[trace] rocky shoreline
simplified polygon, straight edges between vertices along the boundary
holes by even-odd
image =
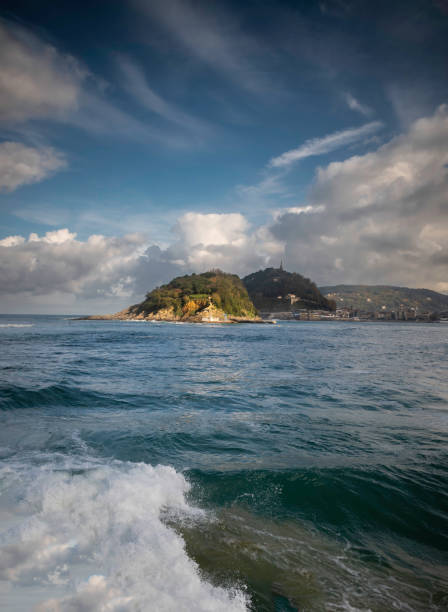
[[[245,323],[256,324],[275,324],[275,320],[264,320],[260,317],[252,318],[251,319],[242,317],[228,316],[221,312],[216,311],[209,313],[190,316],[185,316],[181,317],[175,316],[171,309],[161,310],[156,313],[147,315],[141,313],[136,315],[133,311],[131,307],[114,314],[98,315],[92,315],[74,318],[74,320],[117,321],[131,321],[154,322],[189,323],[212,324],[241,324]]]

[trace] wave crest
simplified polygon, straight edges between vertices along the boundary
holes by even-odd
[[[57,612],[76,609],[86,611],[94,610],[131,611],[151,609],[155,604],[160,611],[182,610],[241,612],[247,609],[248,599],[242,590],[213,586],[201,578],[197,565],[186,553],[183,538],[162,522],[161,515],[167,509],[180,515],[202,513],[188,505],[185,498],[190,486],[183,476],[170,467],[117,463],[77,474],[50,472],[43,468],[27,485],[25,498],[20,505],[22,520],[5,534],[0,549],[0,577],[15,590],[30,584],[45,589],[46,597],[36,609],[40,612]],[[23,480],[18,494],[23,494]],[[19,480],[14,474],[15,487]]]

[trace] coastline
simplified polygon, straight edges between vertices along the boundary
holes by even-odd
[[[276,324],[276,320],[273,319],[269,320],[258,318],[250,319],[234,317],[229,317],[226,319],[216,319],[204,320],[194,317],[184,319],[180,318],[168,318],[148,317],[130,317],[111,315],[91,315],[87,316],[73,318],[74,321],[85,321],[89,320],[96,321],[119,321],[142,322],[155,322],[178,323],[211,324],[222,324],[226,325],[231,324]]]

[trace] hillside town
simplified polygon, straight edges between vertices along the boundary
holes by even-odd
[[[378,311],[371,312],[356,310],[347,307],[343,307],[331,312],[324,310],[314,310],[302,309],[271,313],[262,313],[263,317],[283,320],[287,319],[291,320],[310,321],[393,321],[416,322],[448,322],[448,311],[444,312],[418,312],[417,309],[407,309],[393,310],[382,309]]]
[[[285,320],[316,321],[394,321],[417,322],[448,322],[448,310],[441,312],[427,310],[423,311],[413,307],[408,307],[403,304],[397,309],[391,310],[385,304],[379,310],[369,311],[353,308],[349,306],[338,306],[332,311],[318,309],[294,308],[294,304],[300,303],[300,298],[293,294],[289,294],[285,296],[278,296],[278,300],[289,302],[290,310],[271,312],[272,313],[262,312],[262,318]]]

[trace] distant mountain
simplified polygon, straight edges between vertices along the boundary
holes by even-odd
[[[262,313],[270,312],[270,313],[294,311],[300,309],[315,309],[334,310],[334,303],[324,297],[315,284],[310,280],[297,273],[288,272],[280,268],[269,268],[250,274],[243,278],[243,282],[256,308]]]
[[[379,285],[375,286],[361,285],[339,285],[320,287],[320,291],[329,299],[335,300],[337,307],[347,306],[355,310],[370,312],[383,310],[392,311],[397,311],[401,309],[415,309],[419,312],[440,312],[448,310],[448,295],[441,294],[431,290]]]

